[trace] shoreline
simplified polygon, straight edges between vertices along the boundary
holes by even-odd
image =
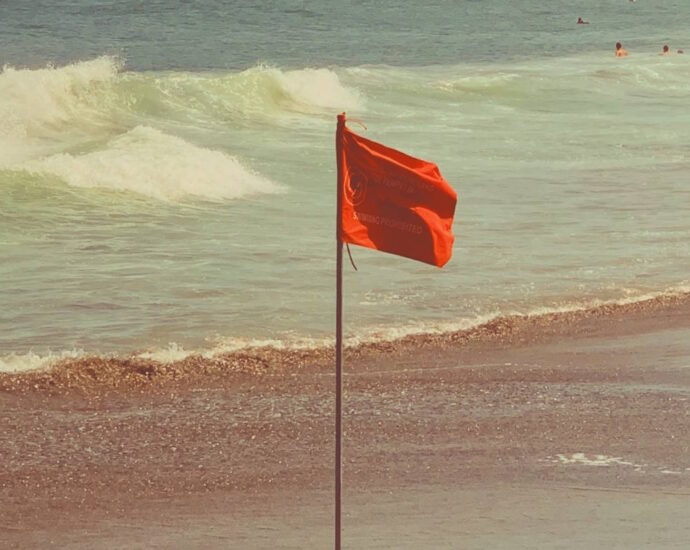
[[[179,360],[165,361],[134,355],[128,357],[87,354],[81,357],[58,359],[47,367],[31,370],[0,372],[0,391],[13,392],[68,392],[75,391],[94,392],[125,391],[130,388],[168,386],[186,382],[203,384],[203,380],[227,376],[272,374],[306,367],[329,368],[334,360],[333,345],[318,347],[292,348],[278,348],[271,346],[251,347],[215,354],[211,356],[193,353]],[[667,311],[671,312],[690,307],[690,292],[682,291],[626,302],[607,302],[586,307],[532,314],[512,314],[493,318],[483,323],[459,330],[404,335],[395,339],[367,342],[344,346],[344,358],[349,360],[391,353],[409,353],[419,349],[457,347],[470,348],[493,345],[523,345],[530,342],[545,342],[556,337],[569,337],[585,334],[598,322],[622,322],[626,320],[640,322],[651,314]]]
[[[344,540],[358,547],[385,548],[452,547],[578,548],[599,541],[602,547],[652,547],[655,540],[680,549],[688,538],[690,513],[685,506],[690,491],[690,296],[669,301],[585,312],[576,317],[516,319],[514,324],[486,326],[476,333],[348,350],[346,354],[344,384]],[[3,539],[9,547],[115,547],[299,548],[300,537],[311,536],[310,548],[330,545],[332,500],[333,370],[328,356],[295,355],[293,364],[272,364],[264,357],[244,355],[245,369],[196,371],[185,364],[183,370],[141,372],[123,385],[109,385],[124,366],[108,364],[108,376],[87,378],[60,368],[52,386],[46,373],[25,374],[21,387],[0,390],[0,402],[5,429],[0,446],[0,489]]]

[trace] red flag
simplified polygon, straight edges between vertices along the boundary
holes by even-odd
[[[441,175],[439,169],[434,163],[411,157],[403,153],[357,135],[345,126],[345,116],[341,114],[338,118],[338,129],[336,145],[340,174],[339,199],[342,222],[341,238],[346,242],[402,256],[441,267],[450,259],[454,240],[452,225],[457,199],[456,193]]]

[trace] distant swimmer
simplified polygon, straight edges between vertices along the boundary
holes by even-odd
[[[578,17],[577,25],[578,24],[589,24],[589,22],[588,21],[584,21],[581,17]]]
[[[664,45],[663,48],[662,52],[658,55],[666,56],[670,55],[669,45]]]
[[[682,54],[684,53],[682,49],[678,49],[677,52],[678,54]]]
[[[616,51],[615,56],[618,57],[624,57],[628,56],[628,52],[623,48],[621,43],[617,41],[616,46]]]

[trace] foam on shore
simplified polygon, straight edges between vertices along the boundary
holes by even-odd
[[[2,364],[4,372],[0,372],[0,390],[11,392],[24,392],[34,390],[85,390],[97,388],[123,389],[146,386],[161,386],[182,381],[204,382],[220,378],[226,380],[234,375],[259,376],[298,370],[306,366],[328,369],[333,365],[334,353],[332,345],[294,348],[266,345],[259,347],[247,347],[215,352],[189,353],[179,347],[171,346],[167,353],[146,352],[127,357],[82,355],[62,357],[46,369],[46,361],[34,357],[33,364],[39,369],[16,368],[19,362],[16,356],[13,363]],[[666,294],[640,301],[602,305],[570,311],[500,317],[467,329],[442,333],[409,335],[396,340],[359,343],[346,347],[346,356],[352,358],[369,354],[402,353],[416,349],[457,347],[461,348],[474,345],[515,344],[535,341],[571,334],[577,325],[592,320],[607,321],[641,318],[653,313],[672,312],[690,306],[690,292],[675,294]],[[6,372],[13,364],[15,372]]]

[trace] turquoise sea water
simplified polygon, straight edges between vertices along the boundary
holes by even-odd
[[[351,249],[360,271],[345,267],[345,332],[352,341],[459,328],[493,316],[581,307],[600,301],[631,300],[690,287],[690,108],[690,5],[679,0],[538,1],[338,2],[276,2],[264,7],[248,2],[73,2],[4,3],[0,5],[0,211],[0,370],[29,369],[57,356],[90,353],[176,357],[192,351],[212,352],[248,344],[297,345],[327,342],[334,330],[335,115],[342,111],[365,122],[369,130],[351,126],[368,137],[437,163],[461,198],[456,213],[454,258],[443,270],[360,248]],[[621,40],[631,56],[615,60],[614,42]],[[659,57],[663,43],[688,53]],[[575,25],[578,15],[591,24]]]

